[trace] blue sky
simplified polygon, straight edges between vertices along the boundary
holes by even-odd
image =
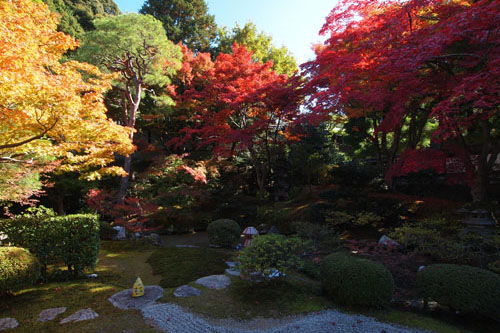
[[[251,21],[256,24],[258,29],[266,32],[266,34],[271,35],[276,46],[286,46],[296,58],[299,64],[313,58],[314,54],[311,50],[311,44],[322,40],[318,33],[331,9],[335,6],[337,0],[211,0],[205,0],[209,7],[209,12],[214,15],[217,24],[231,29],[238,22],[242,27],[246,22]],[[142,6],[144,0],[115,0],[122,12],[137,12]]]

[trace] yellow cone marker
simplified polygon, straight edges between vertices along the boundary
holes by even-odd
[[[138,277],[133,286],[132,291],[132,297],[139,297],[144,296],[144,286],[140,277]]]

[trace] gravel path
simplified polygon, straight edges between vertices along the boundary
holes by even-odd
[[[325,310],[317,313],[280,319],[269,319],[259,318],[248,321],[240,321],[229,319],[207,319],[189,312],[174,304],[157,304],[142,309],[142,314],[147,321],[160,330],[170,333],[203,333],[207,332],[216,333],[262,333],[297,332],[328,333],[332,332],[389,333],[426,332],[420,330],[379,322],[375,319],[361,315],[351,315],[332,310]]]

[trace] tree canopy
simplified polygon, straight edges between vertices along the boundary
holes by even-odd
[[[105,167],[114,160],[114,152],[126,155],[132,154],[133,149],[126,129],[107,118],[102,96],[110,87],[110,76],[100,72],[97,67],[88,64],[72,61],[60,63],[62,56],[69,50],[74,48],[79,44],[71,37],[55,30],[58,22],[56,14],[51,13],[46,5],[28,0],[15,0],[0,3],[0,24],[2,31],[0,41],[0,167],[22,173],[33,169],[42,170],[49,161],[60,163],[58,169],[62,171],[86,171],[89,178],[95,178],[104,173],[122,174],[123,170],[118,167]],[[14,199],[21,199],[15,195]]]
[[[195,51],[206,52],[210,50],[212,41],[214,40],[216,33],[216,27],[214,15],[208,15],[208,7],[204,0],[146,0],[139,13],[151,15],[162,22],[168,38],[176,44],[180,42],[188,46],[191,50]]]
[[[219,53],[232,53],[232,48],[234,43],[245,46],[248,50],[252,52],[252,59],[262,63],[273,62],[272,69],[279,74],[286,74],[290,76],[298,69],[296,61],[287,48],[283,46],[279,48],[272,44],[272,37],[262,32],[258,32],[256,25],[253,23],[248,23],[241,27],[237,24],[230,32],[224,27],[218,30],[218,44],[215,50]]]

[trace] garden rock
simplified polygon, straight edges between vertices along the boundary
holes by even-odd
[[[51,321],[51,320],[55,319],[58,315],[63,313],[67,311],[66,307],[61,307],[57,308],[53,308],[47,309],[42,311],[39,315],[38,321],[41,322]]]
[[[0,320],[0,331],[3,330],[12,329],[16,328],[19,324],[16,319],[12,318],[3,318],[1,319]]]
[[[110,297],[108,300],[116,307],[123,310],[134,309],[139,310],[145,307],[150,306],[156,304],[156,301],[163,296],[164,289],[159,286],[145,286],[145,295],[137,298],[132,297],[132,289],[127,289],[119,292]]]
[[[195,281],[195,283],[206,287],[212,289],[218,289],[216,290],[228,288],[227,287],[231,284],[231,281],[229,277],[225,275],[213,275],[205,277],[199,279]]]
[[[241,271],[235,268],[229,268],[225,270],[225,273],[232,276],[237,276],[239,277],[241,272],[239,272]]]
[[[379,239],[378,244],[379,245],[380,245],[388,247],[400,248],[401,246],[400,244],[392,239],[385,235],[384,235]]]
[[[117,234],[111,239],[116,240],[125,240],[126,238],[126,232],[124,227],[122,226],[114,226],[113,229],[117,231]]]
[[[161,239],[161,238],[158,234],[154,233],[151,234],[143,237],[147,240],[150,241],[153,245],[158,246],[160,246],[162,242]]]
[[[241,264],[238,262],[225,262],[228,267],[231,268],[235,268]]]
[[[176,245],[177,248],[199,248],[199,246],[191,245]]]
[[[201,291],[195,288],[188,285],[183,285],[175,290],[173,294],[177,297],[184,297],[199,296],[201,293]]]
[[[78,311],[72,315],[60,321],[60,324],[64,324],[70,322],[77,322],[91,320],[96,318],[100,316],[96,313],[96,312],[89,308],[87,309],[83,309]]]

